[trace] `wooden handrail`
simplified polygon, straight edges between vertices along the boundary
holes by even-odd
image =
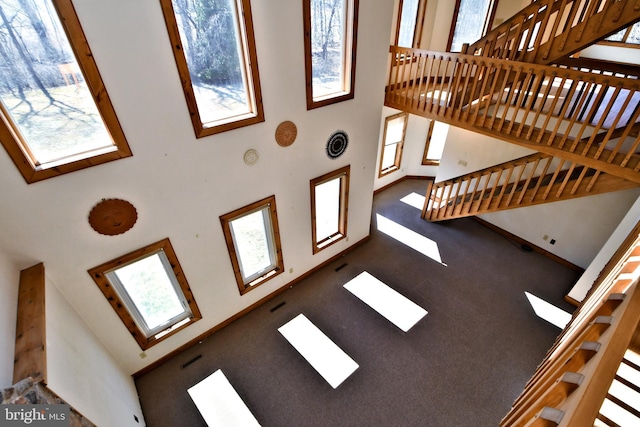
[[[634,0],[538,0],[528,5],[511,18],[495,28],[479,40],[469,46],[466,51],[468,54],[542,64],[550,64],[564,58],[599,40],[640,19],[640,12]]]
[[[636,153],[640,147],[640,138],[636,124],[640,119],[640,80],[585,73],[575,70],[469,55],[402,48],[391,46],[391,64],[385,97],[385,105],[488,135],[577,163],[629,180],[640,183],[640,157]]]
[[[531,412],[532,407],[550,406],[564,413],[563,425],[575,426],[592,425],[625,351],[631,345],[640,321],[640,290],[636,270],[639,266],[638,257],[640,253],[640,222],[626,239],[623,250],[619,250],[606,269],[606,273],[598,281],[578,310],[573,314],[572,319],[527,384],[522,394],[514,403],[511,410],[500,423],[502,427],[528,425],[536,418]],[[575,392],[562,401],[558,401],[558,395],[548,392],[553,389],[552,384],[571,371],[584,375],[584,379]],[[619,286],[622,281],[627,284]]]

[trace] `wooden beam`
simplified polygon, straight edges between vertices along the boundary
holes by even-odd
[[[25,378],[30,378],[35,382],[47,383],[46,358],[46,329],[45,306],[45,283],[44,264],[40,263],[21,271],[20,276],[17,313],[15,349],[13,380],[14,384]]]

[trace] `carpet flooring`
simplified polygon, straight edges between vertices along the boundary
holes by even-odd
[[[145,419],[149,427],[206,425],[186,390],[220,368],[262,426],[474,426],[496,426],[507,412],[561,330],[536,316],[524,292],[528,292],[569,312],[574,308],[562,299],[579,276],[576,272],[535,252],[524,251],[518,245],[469,218],[434,224],[420,219],[420,210],[399,200],[410,193],[425,194],[425,180],[404,180],[374,196],[371,237],[367,242],[245,316],[136,380]],[[359,364],[359,368],[335,390],[329,385],[276,330],[301,312]],[[429,312],[406,334],[343,288],[344,284],[365,270]],[[429,258],[377,229],[377,223],[392,221],[437,243],[441,263]]]

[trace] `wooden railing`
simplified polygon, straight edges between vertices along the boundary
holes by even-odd
[[[560,59],[565,58],[591,44],[627,26],[640,19],[640,4],[635,0],[536,0],[509,19],[491,31],[481,39],[469,46],[465,52],[469,54],[541,64],[550,64]]]
[[[640,147],[637,124],[640,119],[640,80],[611,76],[589,74],[574,70],[548,66],[518,63],[508,60],[396,47],[391,46],[391,63],[385,97],[385,105],[484,134],[603,171],[636,182],[640,182],[640,157],[636,153]]]
[[[422,214],[422,218],[432,221],[438,221],[527,206],[587,196],[636,187],[637,183],[603,173],[594,169],[560,159],[542,153],[538,153],[444,181],[429,184]]]
[[[571,320],[525,387],[524,391],[514,403],[511,410],[501,422],[500,426],[555,425],[561,423],[567,426],[582,426],[593,425],[602,403],[607,396],[607,390],[615,377],[617,368],[625,356],[627,349],[633,347],[638,334],[640,322],[640,288],[638,284],[640,261],[640,223],[634,230],[604,271],[581,306],[573,315]]]

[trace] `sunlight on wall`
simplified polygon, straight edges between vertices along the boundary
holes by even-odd
[[[562,329],[567,325],[571,318],[571,314],[566,312],[555,306],[532,294],[524,292],[537,316]]]
[[[400,201],[404,203],[414,207],[420,210],[423,208],[425,200],[426,197],[418,194],[414,192],[413,192],[400,199]]]
[[[447,266],[442,262],[438,246],[436,242],[409,229],[377,213],[376,216],[377,230],[391,237],[443,265]]]

